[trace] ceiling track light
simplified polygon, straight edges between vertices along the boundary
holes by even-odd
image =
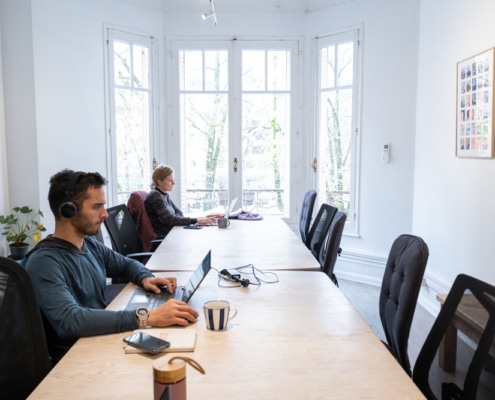
[[[205,20],[209,19],[209,18],[213,17],[214,24],[217,25],[217,20],[215,11],[214,4],[213,0],[210,0],[210,11],[202,14],[202,19]]]

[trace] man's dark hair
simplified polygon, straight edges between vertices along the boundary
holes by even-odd
[[[65,169],[50,177],[50,187],[48,197],[50,208],[56,219],[60,219],[60,207],[64,202],[71,201],[80,209],[84,200],[89,197],[87,192],[89,188],[99,188],[103,186],[107,183],[106,179],[100,174],[96,172],[81,173],[72,189],[72,193],[71,197],[67,192],[71,190],[69,187],[72,175],[78,172],[69,169]]]

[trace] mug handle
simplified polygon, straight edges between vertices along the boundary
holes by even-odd
[[[234,307],[230,307],[229,315],[229,319],[228,319],[229,321],[234,318],[236,317],[238,310]]]
[[[231,220],[227,219],[227,225],[225,226],[229,226],[230,225],[230,221]]]

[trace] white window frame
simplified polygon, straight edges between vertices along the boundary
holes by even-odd
[[[153,164],[157,157],[155,150],[159,141],[157,137],[157,132],[159,132],[158,103],[158,67],[157,42],[155,37],[151,34],[129,30],[111,25],[104,25],[105,54],[105,70],[106,118],[107,156],[107,177],[109,184],[107,187],[107,204],[114,205],[118,204],[118,184],[117,173],[116,136],[114,133],[116,125],[115,114],[115,95],[113,49],[113,40],[127,41],[140,44],[149,47],[149,90],[150,95],[149,108],[149,162],[150,176],[153,169]],[[150,182],[142,183],[147,186]]]
[[[234,81],[229,84],[229,110],[231,111],[229,121],[229,130],[239,130],[241,126],[241,101],[233,93],[241,96],[240,65],[232,61],[232,52],[239,52],[243,49],[269,48],[277,48],[277,42],[280,48],[290,48],[292,56],[291,103],[290,156],[290,201],[287,221],[291,223],[297,222],[297,213],[299,209],[302,196],[299,192],[300,188],[299,181],[301,174],[300,168],[295,168],[302,164],[303,150],[297,143],[301,129],[302,89],[302,53],[303,39],[296,37],[273,38],[269,37],[257,38],[219,38],[208,40],[201,38],[192,38],[170,37],[167,43],[170,66],[169,71],[169,90],[168,94],[169,114],[169,133],[167,147],[169,149],[167,159],[171,165],[177,166],[181,165],[180,153],[172,150],[180,148],[181,144],[180,132],[179,87],[178,54],[179,49],[205,49],[226,48],[229,52],[229,71],[231,77],[235,75]],[[170,194],[177,204],[181,204],[181,200],[184,194],[180,179],[176,183],[176,189]],[[230,187],[233,192],[240,191],[241,181],[230,182]],[[229,152],[233,153],[240,144],[235,141],[229,141]],[[280,42],[287,42],[291,45],[280,46]],[[238,46],[242,42],[244,46]]]
[[[351,39],[354,41],[353,76],[353,106],[352,129],[353,135],[351,139],[350,194],[349,212],[344,229],[344,235],[359,237],[359,205],[360,197],[359,193],[360,183],[360,166],[361,98],[362,66],[362,35],[363,29],[361,25],[344,30],[315,37],[316,74],[315,87],[316,96],[315,94],[315,127],[314,154],[318,155],[318,149],[320,122],[320,89],[321,67],[320,49],[327,46]],[[316,187],[318,187],[319,182],[316,182]],[[319,174],[315,174],[317,179]]]

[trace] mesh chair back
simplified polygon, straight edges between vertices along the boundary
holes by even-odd
[[[141,239],[128,209],[124,203],[107,209],[108,214],[108,218],[104,220],[104,223],[111,240],[113,249],[123,255],[128,255],[132,253],[139,253],[143,251]]]
[[[411,375],[408,353],[408,340],[411,326],[421,285],[429,254],[427,244],[419,237],[405,234],[400,236],[393,242],[385,268],[379,300],[379,313],[389,349],[407,373]]]
[[[442,399],[475,399],[477,395],[480,377],[486,364],[490,360],[489,353],[494,341],[495,329],[495,287],[485,282],[464,274],[460,274],[456,278],[450,291],[421,349],[414,367],[413,380],[428,399],[436,399],[435,391],[442,393]],[[458,313],[466,314],[475,312],[482,317],[479,322],[484,321],[481,325],[477,347],[473,351],[473,357],[463,377],[459,371],[451,378],[459,381],[443,382],[441,386],[434,391],[430,384],[429,376],[431,368],[443,337]],[[464,306],[469,303],[469,308]]]
[[[322,271],[327,274],[338,287],[338,281],[333,271],[336,263],[337,257],[341,252],[340,244],[346,220],[346,214],[338,210],[331,222],[327,233],[324,239],[319,255],[319,261]]]
[[[308,244],[307,239],[309,232],[315,203],[317,195],[317,191],[312,189],[307,191],[304,197],[301,209],[299,224],[299,227],[301,238],[304,244],[309,248]]]
[[[308,247],[311,251],[314,257],[318,260],[319,258],[320,249],[323,243],[324,238],[338,209],[325,203],[321,205],[317,215],[312,225],[309,233],[307,239],[308,243]]]
[[[0,257],[0,318],[2,326],[0,330],[0,399],[26,399],[51,369],[51,363],[42,320],[39,308],[36,301],[32,284],[27,272],[16,262],[4,257]]]

